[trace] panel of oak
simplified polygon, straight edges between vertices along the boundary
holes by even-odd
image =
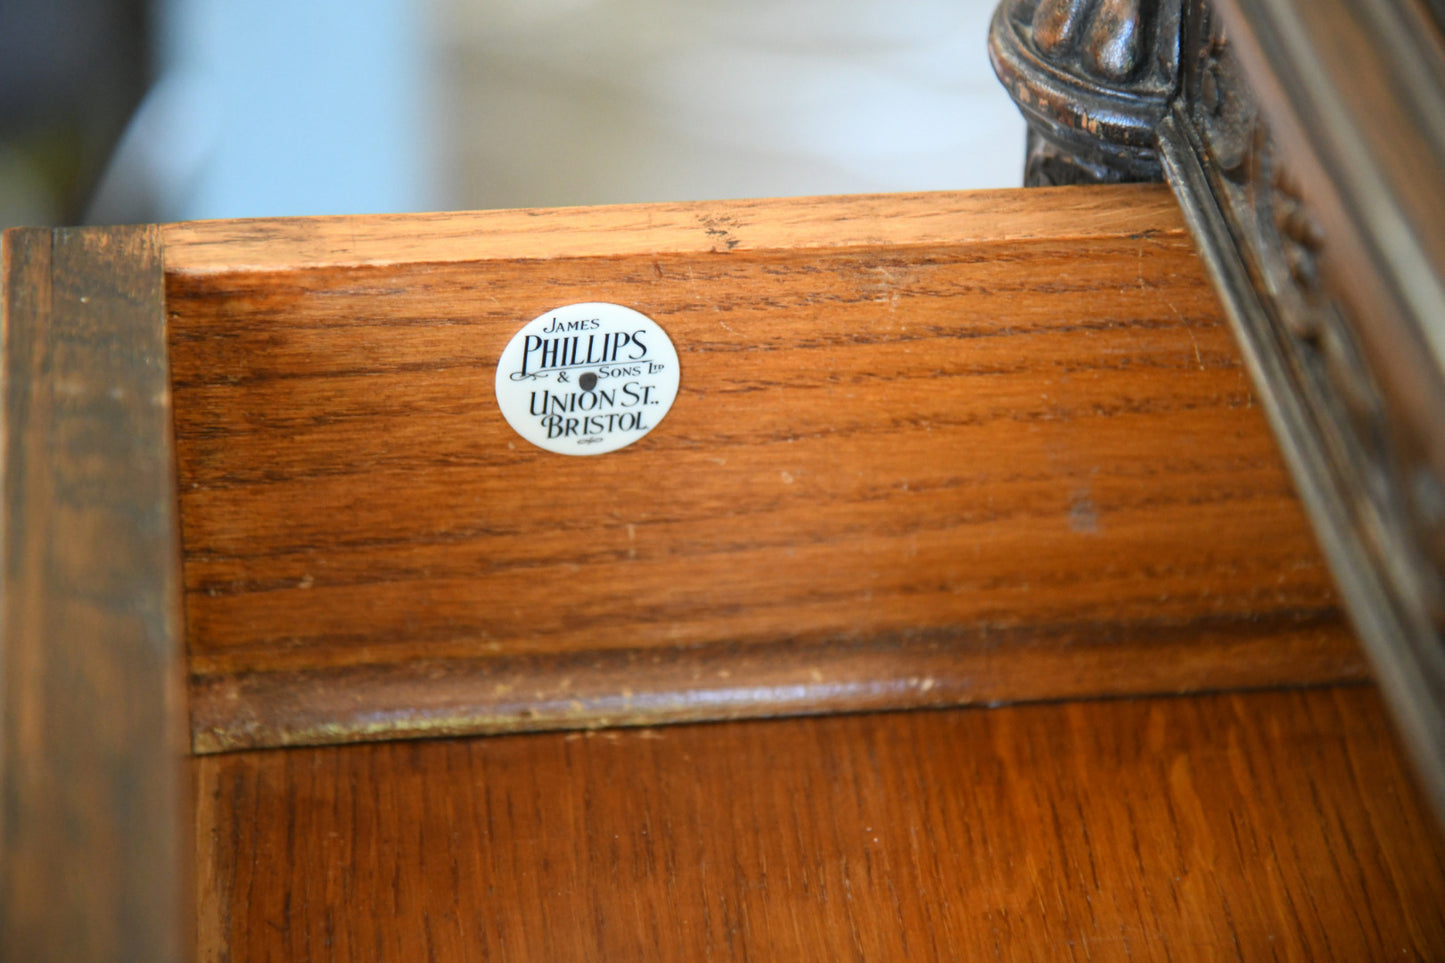
[[[352,960],[713,959],[881,960],[1430,959],[1445,951],[1445,842],[1409,778],[1373,688],[1348,688],[867,715],[634,730],[373,744],[199,757],[202,960]]]
[[[64,230],[16,229],[4,234],[3,415],[3,565],[0,574],[0,959],[19,961],[185,960],[193,944],[187,723],[184,696],[180,569],[158,232],[150,227]]]
[[[199,750],[389,737],[1358,678],[1360,659],[1176,208],[1163,188],[1127,187],[699,204],[409,217],[211,223],[167,228],[167,270],[195,741]],[[682,392],[667,419],[638,444],[605,457],[573,458],[535,450],[507,427],[492,397],[496,358],[518,326],[552,307],[590,300],[619,302],[656,319],[682,356]]]

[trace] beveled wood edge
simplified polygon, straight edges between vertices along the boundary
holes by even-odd
[[[1078,698],[1148,695],[1366,681],[1368,677],[1361,653],[1334,607],[1267,618],[1225,618],[1176,624],[1094,624],[921,633],[880,638],[799,640],[784,646],[719,645],[690,648],[422,661],[401,665],[351,665],[295,671],[192,677],[193,749],[199,754],[247,749],[415,738],[594,728]]]
[[[9,230],[4,233],[3,458],[3,565],[0,569],[3,644],[0,660],[0,959],[182,961],[195,955],[193,859],[180,562],[160,231],[147,227]]]
[[[183,275],[291,270],[323,267],[683,253],[727,253],[731,251],[1011,241],[1030,238],[1062,240],[1150,233],[1184,234],[1185,228],[1172,195],[1160,185],[1117,185],[1105,187],[873,194],[682,203],[655,203],[572,208],[204,221],[161,225],[167,274]]]

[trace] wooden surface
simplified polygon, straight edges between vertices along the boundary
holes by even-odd
[[[846,247],[916,246],[1106,238],[1173,225],[1179,219],[1173,197],[1156,186],[1103,187],[1090,192],[1002,190],[855,195],[688,203],[656,203],[577,208],[208,221],[162,225],[167,273],[191,278],[240,272],[261,274],[319,268],[517,261],[652,254],[719,254]]]
[[[530,735],[241,753],[198,758],[202,960],[259,960],[787,959],[799,960],[1438,959],[1445,950],[1445,843],[1406,773],[1373,688],[1329,689],[866,715],[591,733]]]
[[[375,218],[181,225],[167,229],[167,268],[195,745],[202,750],[354,739],[1317,681],[1360,676],[1360,660],[1180,218],[1163,187],[1126,187]],[[531,448],[499,416],[491,389],[498,353],[521,324],[551,307],[595,299],[638,308],[667,329],[682,358],[682,392],[667,419],[638,444],[602,458],[568,458]]]
[[[180,582],[159,240],[154,228],[17,231],[5,233],[3,564],[3,644],[0,654],[0,959],[18,961],[187,960],[193,940],[189,790],[183,759],[186,748]]]

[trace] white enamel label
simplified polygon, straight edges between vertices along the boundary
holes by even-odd
[[[501,355],[496,374],[496,396],[503,415],[514,430],[530,443],[552,452],[571,455],[594,455],[612,452],[633,443],[657,426],[675,401],[680,381],[680,368],[675,347],[661,327],[638,311],[612,303],[592,302],[563,306],[539,316],[517,332]]]

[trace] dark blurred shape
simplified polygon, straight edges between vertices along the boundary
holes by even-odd
[[[0,227],[12,226],[17,218],[77,224],[111,151],[152,79],[150,4],[144,0],[5,0],[0,5]]]

